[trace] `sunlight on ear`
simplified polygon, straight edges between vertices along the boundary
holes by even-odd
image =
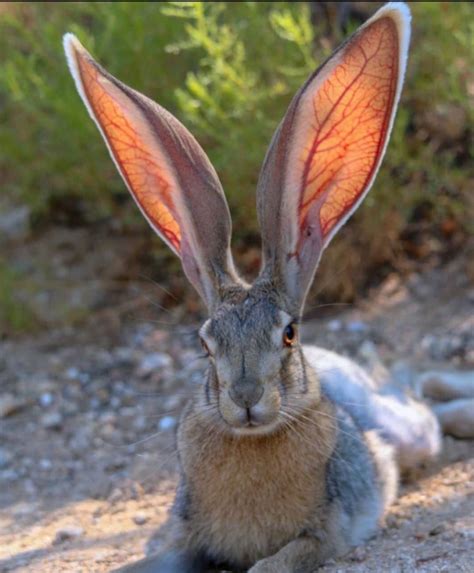
[[[396,27],[391,19],[384,18],[371,25],[354,38],[348,46],[321,77],[315,77],[314,86],[309,86],[303,98],[299,121],[306,143],[302,146],[302,137],[296,145],[300,154],[300,164],[304,166],[301,185],[302,191],[299,207],[300,225],[304,221],[314,203],[322,202],[320,213],[320,223],[323,236],[327,237],[331,231],[353,208],[374,178],[386,143],[398,80],[398,39]]]

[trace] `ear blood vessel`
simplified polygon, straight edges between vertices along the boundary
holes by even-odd
[[[205,571],[215,566],[261,573],[310,573],[327,559],[342,554],[374,534],[386,508],[396,496],[398,466],[412,466],[435,455],[440,447],[437,421],[427,407],[408,396],[382,391],[357,365],[324,349],[300,346],[293,321],[301,316],[306,296],[324,248],[369,192],[385,152],[403,84],[410,33],[410,12],[403,2],[387,3],[312,74],[292,100],[267,152],[258,184],[257,205],[262,232],[263,260],[261,273],[252,286],[237,276],[230,249],[231,224],[229,211],[218,176],[197,141],[177,119],[153,101],[114,78],[97,63],[73,35],[66,34],[64,44],[70,70],[80,94],[130,192],[151,226],[181,259],[185,273],[208,307],[210,317],[201,330],[204,349],[212,351],[209,369],[198,392],[182,416],[178,432],[180,480],[174,505],[163,531],[166,539],[159,554],[123,570],[135,573]]]

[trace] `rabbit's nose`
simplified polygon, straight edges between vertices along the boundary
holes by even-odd
[[[232,400],[239,406],[246,409],[250,408],[258,403],[262,396],[264,390],[263,385],[251,380],[241,380],[237,383],[234,383],[229,390],[229,394]]]

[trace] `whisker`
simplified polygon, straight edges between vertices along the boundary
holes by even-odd
[[[316,310],[319,309],[331,307],[343,307],[354,306],[354,304],[352,303],[337,302],[335,303],[324,303],[315,305],[306,309],[305,310],[305,314]]]
[[[141,278],[152,283],[152,284],[156,286],[160,289],[166,294],[172,298],[177,302],[179,302],[177,298],[167,289],[164,287],[159,283],[147,275],[146,275],[142,273],[138,275]]]
[[[330,456],[334,456],[348,467],[354,472],[369,486],[371,485],[370,478],[360,472],[360,470],[349,460],[341,456],[337,451],[333,449]],[[308,427],[309,426],[308,422],[315,425],[315,421],[306,417],[302,420],[289,415],[294,421],[294,430],[299,425]],[[339,426],[338,430],[342,433],[352,438],[357,440],[367,448],[368,447],[365,441],[359,436],[343,431]],[[317,444],[307,438],[300,433],[299,438],[304,440],[307,443],[313,446],[317,446]],[[327,453],[319,449],[318,449],[319,453]],[[323,441],[323,444],[327,447],[327,443]]]

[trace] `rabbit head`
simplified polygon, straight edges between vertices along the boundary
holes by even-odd
[[[409,10],[401,3],[388,3],[371,18],[310,76],[292,101],[269,147],[258,182],[257,205],[262,234],[263,261],[259,276],[253,285],[246,284],[237,274],[230,251],[231,225],[229,210],[217,174],[197,141],[174,116],[146,97],[122,83],[102,68],[70,33],[65,36],[64,43],[69,66],[79,92],[129,190],[148,222],[181,260],[185,274],[205,302],[210,316],[199,332],[209,356],[210,364],[203,400],[217,423],[238,434],[271,432],[296,412],[319,400],[318,378],[306,365],[298,338],[298,324],[306,297],[323,250],[365,197],[373,182],[387,146],[404,78],[409,38]]]

